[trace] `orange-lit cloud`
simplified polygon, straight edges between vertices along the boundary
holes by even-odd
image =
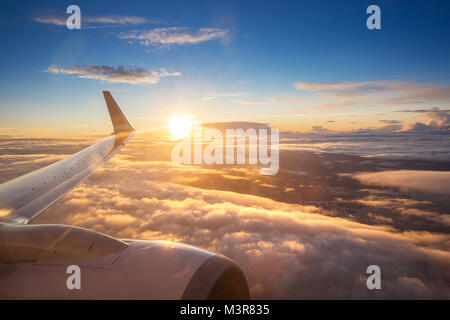
[[[427,171],[405,170],[399,170],[397,171],[389,171],[373,172],[361,173],[354,175],[355,178],[367,184],[396,187],[407,190],[415,190],[425,192],[441,194],[446,195],[450,195],[450,190],[448,187],[450,184],[450,171]]]
[[[158,239],[178,241],[217,251],[235,260],[243,269],[248,278],[253,298],[450,298],[450,289],[445,285],[450,279],[450,237],[444,231],[448,223],[445,213],[437,211],[431,196],[426,199],[412,198],[377,188],[342,190],[338,191],[345,199],[330,200],[332,211],[321,206],[323,197],[339,187],[335,183],[327,187],[325,178],[332,174],[331,165],[341,168],[356,167],[360,165],[355,159],[341,167],[336,157],[301,153],[297,159],[292,151],[285,154],[280,177],[263,177],[252,167],[226,168],[211,166],[201,167],[176,165],[164,160],[164,153],[170,153],[170,144],[152,143],[137,134],[132,141],[103,168],[36,219],[33,223],[56,223],[71,224],[88,228],[121,238],[144,239]],[[42,144],[50,144],[46,152],[66,154],[77,144],[71,140],[64,148],[62,140],[24,141],[0,141],[0,151],[10,150],[18,155],[9,154],[0,159],[0,172],[15,175],[42,167]],[[375,293],[366,289],[366,267],[372,264],[380,265],[382,272],[382,290]],[[298,204],[299,191],[319,194],[318,201],[311,201],[306,205]],[[268,196],[282,195],[281,201],[270,200]],[[200,182],[206,183],[202,188],[190,186]],[[296,167],[288,167],[286,161],[291,161]],[[423,228],[417,227],[418,221],[423,223]],[[364,162],[375,162],[365,157]],[[48,161],[57,161],[58,155]],[[285,202],[290,196],[293,203]],[[10,161],[18,164],[10,167]],[[342,178],[351,179],[348,175]]]
[[[447,235],[421,231],[411,231],[401,232],[391,227],[366,225],[345,219],[328,216],[318,207],[283,203],[260,197],[216,190],[206,190],[175,184],[164,180],[164,172],[168,171],[182,175],[185,168],[162,163],[128,161],[119,156],[98,173],[35,221],[72,224],[89,228],[119,237],[141,239],[163,239],[183,242],[218,251],[234,259],[244,270],[249,281],[253,298],[374,298],[365,285],[365,268],[371,264],[380,264],[383,274],[383,289],[375,296],[381,298],[450,298],[450,292],[444,284],[450,280],[450,253],[450,242]],[[189,168],[190,175],[201,169]]]

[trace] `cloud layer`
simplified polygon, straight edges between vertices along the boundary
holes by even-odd
[[[399,232],[391,228],[370,226],[343,219],[322,215],[317,208],[277,202],[264,198],[214,190],[203,190],[152,179],[153,173],[163,167],[154,163],[137,163],[116,159],[110,165],[47,212],[39,222],[55,222],[72,224],[94,229],[120,237],[143,239],[164,239],[188,243],[221,252],[235,260],[243,269],[249,280],[252,298],[298,299],[302,298],[450,298],[450,293],[446,284],[450,279],[450,255],[448,251],[448,238],[442,235],[425,232]],[[375,292],[367,290],[365,282],[367,265],[376,264],[381,266],[383,291]],[[176,166],[168,165],[165,170],[178,170]]]
[[[64,74],[73,75],[79,78],[95,79],[115,83],[142,84],[155,84],[159,82],[162,77],[182,76],[180,72],[169,72],[163,69],[159,71],[141,68],[127,68],[123,66],[116,67],[104,66],[84,66],[64,67],[53,65],[47,69],[47,72],[58,74]]]
[[[447,215],[432,204],[433,196],[413,198],[404,192],[396,192],[374,187],[368,190],[359,190],[362,186],[348,176],[336,180],[333,173],[369,166],[369,162],[380,166],[393,164],[368,158],[344,157],[308,153],[280,152],[281,169],[278,176],[262,177],[251,167],[233,168],[181,166],[163,160],[171,145],[164,145],[160,138],[155,142],[138,134],[109,163],[80,186],[37,218],[33,223],[60,223],[78,225],[122,238],[171,240],[195,245],[222,253],[235,260],[248,276],[252,298],[282,299],[329,298],[340,299],[369,298],[450,298],[450,238],[443,228],[449,225]],[[90,142],[70,140],[64,143],[59,139],[45,140],[0,140],[0,176],[13,177],[75,152],[74,148]],[[371,291],[366,288],[366,267],[374,263],[381,267],[382,291]],[[292,203],[277,201],[267,198],[278,194],[285,199],[292,196]],[[310,193],[313,201],[298,203],[303,193]],[[323,206],[329,193],[332,198],[328,209]],[[343,185],[353,185],[352,189],[343,190]],[[201,188],[185,185],[202,183]],[[446,202],[445,195],[437,200]],[[48,145],[46,152],[41,145]]]

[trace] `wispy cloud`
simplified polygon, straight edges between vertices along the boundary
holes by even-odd
[[[66,24],[66,19],[63,17],[49,15],[47,16],[36,16],[32,18],[34,21],[39,23],[53,25],[61,26],[65,26]]]
[[[206,97],[202,97],[201,100],[202,101],[206,101],[213,100],[217,97],[211,96],[204,96]]]
[[[89,16],[84,19],[88,23],[109,24],[133,25],[149,23],[150,21],[147,19],[142,17],[134,16]]]
[[[297,102],[305,100],[305,98],[303,97],[274,97],[270,99],[272,100],[270,101],[275,102],[279,102],[288,103]]]
[[[346,92],[375,91],[384,90],[389,83],[394,81],[369,81],[365,82],[296,82],[294,85],[295,88],[299,90],[310,91],[327,91]]]
[[[413,109],[411,110],[407,109],[405,110],[401,110],[395,111],[393,112],[408,113],[426,113],[430,112],[430,109]],[[439,111],[446,112],[450,112],[450,109],[444,109]]]
[[[356,102],[350,99],[344,99],[346,100],[332,101],[325,101],[317,103],[313,106],[317,109],[339,109],[348,107],[353,105]]]
[[[236,103],[249,105],[253,105],[266,104],[266,102],[262,101],[257,101],[242,99],[232,99],[229,101]]]
[[[108,15],[98,16],[82,15],[82,25],[104,24],[105,25],[137,25],[142,24],[151,23],[153,22],[144,17],[132,16]],[[32,15],[32,20],[39,23],[60,26],[65,26],[66,22],[67,16],[62,15],[52,11],[42,13],[36,13]]]
[[[383,123],[390,124],[399,124],[403,122],[399,120],[380,120],[378,121]]]
[[[239,97],[253,93],[251,92],[208,92],[206,93],[200,93],[199,95],[206,97],[215,97],[213,98],[220,97],[230,97],[228,98],[235,97]]]
[[[104,66],[83,66],[63,67],[52,65],[45,71],[55,74],[64,74],[73,75],[79,78],[95,79],[115,83],[142,84],[155,84],[159,82],[162,77],[177,76],[181,76],[181,73],[177,72],[169,72],[164,69],[157,71],[152,69],[136,68],[127,68],[123,66],[116,67]]]
[[[323,108],[341,108],[357,104],[373,105],[400,104],[409,104],[428,103],[440,101],[448,101],[450,98],[450,86],[442,86],[429,82],[410,82],[386,80],[380,81],[344,82],[298,82],[294,83],[294,87],[298,90],[311,92],[320,97],[326,99],[325,101],[318,103],[316,107]]]
[[[225,40],[228,36],[228,30],[216,28],[201,28],[196,31],[192,31],[187,28],[181,27],[170,27],[168,28],[157,28],[145,31],[135,31],[119,35],[119,38],[124,39],[137,40],[141,45],[148,46],[158,46],[169,47],[176,45],[196,44],[208,41],[217,40]]]

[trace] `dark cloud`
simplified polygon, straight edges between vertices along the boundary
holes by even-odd
[[[313,126],[312,128],[312,132],[321,133],[327,133],[334,132],[322,126]]]
[[[399,124],[403,122],[399,120],[398,120],[379,120],[379,122],[391,124]]]
[[[86,26],[99,25],[136,25],[150,23],[154,23],[154,21],[148,19],[143,17],[133,16],[109,15],[95,16],[82,14],[82,27]],[[61,26],[66,26],[67,15],[63,15],[54,11],[49,10],[44,12],[36,13],[32,14],[32,20],[39,23],[43,24]]]

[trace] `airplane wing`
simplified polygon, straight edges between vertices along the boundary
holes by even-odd
[[[0,220],[4,222],[26,224],[86,179],[111,158],[134,134],[134,130],[108,91],[103,91],[104,96],[113,126],[114,133],[77,153],[65,159],[43,168],[27,174],[0,185]]]

